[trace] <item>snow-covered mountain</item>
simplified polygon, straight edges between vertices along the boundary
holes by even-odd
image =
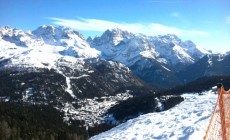
[[[90,48],[89,44],[88,44],[80,33],[72,29],[63,27],[61,26],[57,27],[51,26],[42,26],[35,30],[31,32],[29,31],[25,32],[15,28],[11,28],[6,26],[0,28],[0,29],[1,57],[0,59],[2,60],[10,58],[12,64],[25,65],[34,65],[37,67],[53,67],[56,60],[64,57],[65,56],[70,56],[80,58],[94,58],[98,56],[100,52],[94,49]]]
[[[101,52],[89,46],[89,45],[79,32],[65,27],[43,26],[40,27],[34,31],[24,31],[6,26],[0,28],[0,68],[1,72],[0,77],[0,90],[0,97],[5,100],[12,102],[19,101],[35,104],[48,104],[62,111],[72,110],[72,113],[66,112],[66,118],[85,120],[89,124],[97,123],[102,121],[103,112],[111,106],[107,104],[107,108],[100,112],[99,107],[91,107],[91,112],[87,108],[93,104],[89,103],[88,105],[88,100],[100,105],[101,108],[104,104],[104,99],[108,100],[114,104],[121,100],[127,99],[135,95],[151,92],[151,90],[145,83],[135,76],[129,68],[118,62],[108,61],[97,57]],[[96,112],[93,119],[89,117],[92,112]],[[69,108],[66,110],[66,105]]]
[[[182,84],[181,79],[186,79],[186,76],[182,78],[176,74],[177,72],[196,62],[205,55],[210,53],[207,51],[200,48],[190,41],[183,41],[174,35],[154,36],[147,36],[139,34],[135,34],[118,29],[106,30],[101,37],[89,38],[86,41],[83,36],[78,32],[72,29],[61,26],[57,27],[53,26],[44,26],[46,25],[38,27],[35,31],[24,31],[6,26],[0,28],[0,42],[1,44],[0,59],[1,70],[7,67],[17,66],[26,67],[52,68],[56,69],[59,60],[65,59],[67,61],[75,63],[75,61],[82,61],[79,59],[101,58],[106,60],[117,61],[129,67],[136,76],[148,83],[162,87],[170,87]],[[78,60],[74,59],[78,57]]]
[[[204,55],[209,54],[209,52],[200,48],[190,41],[183,41],[174,35],[155,36],[153,37],[139,34],[135,34],[117,29],[108,30],[100,37],[95,37],[94,39],[88,38],[87,42],[80,33],[72,29],[64,27],[46,26],[39,26],[35,31],[24,31],[6,26],[4,27],[0,27],[0,69],[4,70],[12,68],[22,69],[25,68],[37,68],[54,69],[59,73],[67,77],[67,82],[71,78],[70,74],[63,74],[63,67],[67,67],[71,69],[75,72],[78,70],[78,75],[73,77],[79,77],[84,68],[88,71],[88,67],[96,67],[96,63],[103,61],[106,63],[99,63],[103,65],[105,64],[112,69],[116,66],[114,61],[118,62],[117,64],[123,67],[128,66],[127,71],[131,70],[134,74],[146,82],[155,85],[162,87],[171,87],[205,76],[222,74],[230,71],[228,65],[223,69],[223,65],[218,65],[224,72],[220,72],[216,74],[211,74],[210,67],[214,70],[216,69],[216,65],[203,67],[212,62],[209,58],[206,63],[206,56],[202,58]],[[222,57],[215,61],[215,63],[224,62],[226,66],[229,62],[226,53],[226,57]],[[109,66],[112,62],[115,65]],[[202,65],[202,68],[197,66],[198,65]],[[203,61],[205,64],[199,64]],[[198,74],[204,72],[207,74]],[[108,63],[105,61],[112,61]],[[210,57],[214,59],[216,57]],[[108,71],[102,71],[105,73]],[[87,73],[82,74],[88,75]],[[89,61],[88,59],[93,59]]]
[[[171,34],[166,35],[162,36],[147,36],[139,34],[135,34],[125,31],[118,29],[106,30],[101,37],[95,37],[90,43],[92,47],[97,49],[101,51],[102,53],[101,57],[114,60],[122,63],[128,66],[132,66],[136,62],[142,58],[147,58],[153,59],[159,62],[167,64],[171,66],[174,66],[180,63],[187,65],[192,63],[196,61],[202,57],[210,52],[198,47],[191,41],[183,41],[176,36]]]
[[[185,83],[190,82],[198,78],[207,76],[229,76],[230,74],[230,54],[226,54],[228,53],[224,54],[210,54],[205,56],[199,60],[195,63],[182,70],[178,73],[178,77],[181,77],[181,81],[182,79]]]
[[[175,85],[180,84],[179,80],[175,77],[175,72],[180,70],[184,68],[189,65],[194,63],[205,55],[210,53],[209,52],[196,46],[192,41],[183,41],[176,36],[170,34],[162,36],[147,36],[139,34],[135,34],[125,31],[118,29],[106,30],[101,37],[96,37],[89,42],[92,47],[102,52],[99,57],[109,60],[117,61],[122,63],[130,67],[132,71],[142,79],[147,82],[155,85],[162,86],[171,86]]]
[[[148,139],[155,140],[163,139],[166,140],[173,140],[171,139],[179,140],[177,139],[184,140],[199,140],[203,139],[206,130],[214,107],[216,103],[217,98],[217,94],[213,90],[202,92],[202,95],[194,94],[184,94],[185,101],[170,109],[166,111],[158,113],[152,113],[146,114],[130,120],[110,130],[93,137],[89,140],[126,140],[135,139],[150,140]]]

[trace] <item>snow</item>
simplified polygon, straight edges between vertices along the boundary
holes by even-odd
[[[176,44],[173,48],[174,52],[175,51],[177,59],[180,59],[178,60],[182,61],[182,59],[183,61],[194,62],[193,58],[186,53],[183,48],[177,45]],[[184,61],[183,59],[184,59],[185,59]]]
[[[184,140],[202,140],[206,130],[214,107],[218,96],[211,91],[207,91],[202,93],[202,95],[194,94],[184,94],[185,101],[171,109],[163,112],[157,113],[152,113],[146,114],[130,120],[110,130],[93,137],[89,140],[137,140],[141,139],[146,140],[179,140],[177,139]]]
[[[154,98],[157,100],[157,109],[158,107],[160,111],[162,111],[164,107],[163,105],[158,98]]]
[[[0,43],[0,60],[5,60],[9,58],[12,61],[8,61],[8,66],[18,65],[45,68],[51,69],[52,68],[56,68],[55,64],[58,59],[66,59],[67,56],[77,58],[102,58],[109,60],[117,61],[126,65],[127,66],[133,66],[136,62],[145,60],[145,59],[157,61],[161,63],[175,65],[178,63],[193,63],[195,59],[194,56],[201,57],[207,52],[198,49],[196,45],[190,41],[183,42],[174,35],[170,35],[151,37],[132,33],[118,29],[107,30],[101,37],[97,37],[89,44],[80,33],[72,29],[61,26],[57,27],[44,25],[31,32],[8,27],[0,27],[0,36],[1,34]]]
[[[217,61],[223,61],[227,55],[227,53],[225,54],[217,54],[218,58]]]
[[[0,96],[0,101],[7,102],[10,100],[10,97],[6,96]]]
[[[155,59],[156,58],[156,54],[157,54],[153,48],[151,48],[151,49],[140,52],[140,56],[141,55],[146,58],[150,58]]]
[[[164,66],[162,66],[165,70],[170,71],[172,71]]]
[[[199,46],[196,46],[197,49],[201,52],[205,54],[210,54],[210,52]]]
[[[72,98],[76,98],[76,97],[73,93],[71,83],[71,81],[69,77],[66,77],[66,81],[67,85],[66,92],[68,92],[71,96]]]
[[[213,64],[212,59],[212,55],[208,55],[208,62],[210,68]]]
[[[90,43],[91,47],[97,49],[102,53],[97,57],[100,57],[109,60],[117,61],[126,65],[127,66],[131,66],[137,62],[146,59],[157,61],[161,63],[168,64],[174,66],[179,63],[188,64],[192,64],[198,59],[202,57],[209,52],[197,47],[193,42],[189,41],[181,41],[178,37],[174,35],[156,36],[155,37],[138,34],[134,34],[118,29],[110,30],[105,31],[101,37],[97,37],[93,39]]]
[[[16,66],[14,65],[31,67],[46,68],[50,69],[52,68],[56,68],[55,63],[60,59],[68,59],[68,57],[79,58],[95,58],[100,55],[100,51],[90,47],[89,45],[80,33],[71,29],[63,27],[45,26],[41,26],[36,30],[31,33],[29,32],[25,32],[21,30],[8,27],[0,27],[0,32],[1,36],[0,41],[0,60],[6,60],[10,58],[7,66]]]
[[[83,75],[76,77],[71,77],[71,79],[78,79],[86,77],[89,77],[91,75],[84,74]]]

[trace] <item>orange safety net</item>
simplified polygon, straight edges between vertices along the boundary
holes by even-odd
[[[218,85],[218,99],[212,115],[208,128],[204,137],[204,140],[230,140],[230,90],[226,91],[224,89],[222,85]]]

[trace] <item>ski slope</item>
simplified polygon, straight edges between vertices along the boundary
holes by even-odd
[[[185,94],[181,95],[186,99],[182,103],[169,110],[163,112],[157,113],[152,113],[146,114],[130,120],[106,132],[100,134],[89,139],[92,140],[202,140],[204,136],[206,130],[214,107],[216,103],[217,97],[213,89],[209,91],[199,94]]]

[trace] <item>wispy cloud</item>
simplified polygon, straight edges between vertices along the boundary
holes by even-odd
[[[230,25],[230,15],[226,17],[226,23]]]
[[[137,23],[121,23],[104,20],[96,19],[79,18],[77,19],[68,19],[56,18],[52,17],[54,18],[48,18],[53,21],[51,22],[54,24],[69,27],[73,28],[77,30],[84,31],[100,31],[102,32],[108,29],[119,28],[123,30],[125,30],[136,33],[141,33],[147,35],[156,35],[169,34],[173,34],[181,36],[206,36],[208,33],[202,31],[192,30],[186,30],[174,27],[172,27],[156,23],[149,23],[145,24]]]

